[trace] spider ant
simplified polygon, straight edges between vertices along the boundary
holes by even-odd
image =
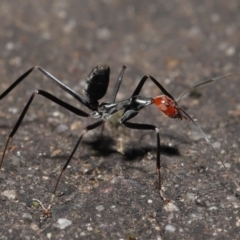
[[[124,126],[131,129],[146,130],[153,130],[156,132],[157,142],[157,152],[156,165],[158,176],[158,188],[162,199],[167,202],[168,200],[163,196],[161,180],[160,141],[159,129],[154,125],[129,122],[129,120],[133,118],[146,106],[153,104],[168,117],[181,120],[184,119],[191,121],[199,130],[215,154],[217,158],[219,158],[226,171],[233,181],[239,190],[239,186],[230,174],[221,157],[216,151],[210,141],[197,123],[189,115],[185,110],[178,106],[178,102],[181,97],[191,90],[214,81],[239,74],[238,72],[221,77],[208,80],[200,83],[185,91],[175,100],[171,94],[154,78],[150,75],[144,75],[137,86],[130,98],[116,102],[116,97],[120,87],[126,67],[124,65],[120,72],[110,100],[99,104],[98,100],[102,98],[106,93],[108,88],[110,72],[110,68],[106,65],[99,65],[94,68],[88,76],[84,88],[84,93],[85,97],[71,89],[41,67],[35,66],[30,69],[22,75],[8,88],[0,95],[0,101],[6,96],[21,82],[32,72],[36,70],[40,72],[62,89],[72,96],[78,101],[91,110],[90,114],[75,107],[63,101],[51,94],[45,91],[39,89],[34,91],[13,128],[7,140],[2,156],[0,164],[0,170],[10,141],[13,137],[18,129],[25,115],[35,96],[38,94],[52,101],[79,116],[84,117],[89,117],[100,120],[86,127],[81,133],[77,142],[68,159],[62,169],[57,179],[48,207],[45,209],[40,201],[36,199],[44,209],[45,213],[49,215],[60,180],[64,172],[69,164],[85,133],[102,125],[103,126],[105,121],[109,120],[113,114],[123,109],[124,111],[119,121]],[[161,91],[165,95],[161,95],[154,98],[139,95],[141,90],[147,79],[150,79]]]

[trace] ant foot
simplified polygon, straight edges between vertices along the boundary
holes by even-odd
[[[40,200],[34,198],[33,201],[37,202],[38,204],[39,202],[39,206],[40,205],[45,216],[48,218],[51,216],[51,211],[50,210],[52,206],[50,203],[49,205],[46,209],[43,204]]]
[[[169,203],[171,200],[172,199],[168,199],[163,195],[163,191],[161,190],[159,190],[160,196],[162,200],[166,203]]]

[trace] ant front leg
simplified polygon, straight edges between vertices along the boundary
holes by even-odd
[[[122,82],[125,69],[126,69],[126,66],[123,65],[118,77],[117,81],[116,83],[111,97],[109,103],[115,103],[116,97]],[[101,133],[101,137],[102,135],[104,130],[105,122],[104,122],[102,126]]]
[[[160,196],[164,202],[169,202],[170,200],[164,197],[162,190],[161,172],[161,168],[160,149],[160,137],[159,130],[156,126],[148,124],[132,123],[127,121],[134,117],[140,112],[135,110],[129,109],[131,110],[127,110],[123,115],[120,120],[120,123],[124,126],[131,129],[146,130],[155,130],[157,138],[157,150],[156,167],[158,175],[158,187],[160,195]]]
[[[173,96],[160,84],[157,80],[150,75],[144,75],[140,81],[138,85],[132,95],[132,97],[138,95],[139,95],[140,92],[147,79],[150,79],[164,94],[165,95],[172,99],[173,100],[174,100]]]
[[[61,100],[49,93],[42,90],[35,90],[35,91],[30,98],[23,110],[21,114],[9,136],[5,146],[4,149],[1,160],[0,165],[0,171],[8,145],[10,141],[13,137],[17,131],[27,111],[33,100],[36,95],[37,94],[41,95],[45,97],[63,107],[79,116],[86,117],[90,116],[89,115],[89,114],[79,109],[78,109],[71,105]]]
[[[71,95],[80,102],[88,108],[91,109],[91,108],[88,101],[81,95],[70,88],[64,84],[59,80],[44,69],[38,66],[34,66],[22,75],[0,95],[0,100],[4,98],[7,95],[20,83],[31,73],[35,70],[36,70],[42,73],[48,79],[52,81],[58,86],[66,92]]]
[[[61,100],[49,93],[42,90],[35,90],[35,91],[30,98],[23,110],[21,114],[9,136],[5,145],[1,160],[0,165],[0,170],[1,172],[1,168],[7,149],[8,145],[10,141],[13,137],[17,131],[27,111],[33,100],[36,95],[37,94],[41,95],[70,111],[79,116],[86,117],[90,116],[89,115],[89,114],[79,109],[78,109],[71,105]],[[44,212],[45,210],[46,215],[49,215],[50,213],[50,208],[45,209],[41,202],[39,200],[35,199],[33,199],[39,202],[43,208]],[[54,193],[55,194],[58,183],[63,172],[67,166],[71,159],[67,162],[67,163],[66,167],[63,169],[57,183],[55,188]],[[91,125],[89,128],[91,129]]]

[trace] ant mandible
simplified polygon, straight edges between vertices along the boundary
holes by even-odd
[[[190,120],[199,130],[211,148],[219,159],[238,189],[240,187],[230,174],[223,161],[212,145],[210,141],[197,123],[189,115],[186,111],[179,107],[177,103],[180,98],[188,92],[193,89],[217,80],[239,74],[238,72],[221,77],[208,80],[200,83],[185,91],[175,100],[171,94],[154,78],[150,75],[144,75],[130,98],[116,102],[116,97],[120,87],[126,67],[123,66],[119,75],[109,102],[104,102],[100,104],[98,102],[106,93],[108,88],[110,73],[110,67],[104,64],[96,66],[87,77],[84,89],[84,93],[85,97],[75,91],[64,84],[44,69],[38,66],[34,66],[22,75],[8,88],[0,95],[0,101],[6,96],[21,82],[32,72],[36,70],[40,72],[62,89],[72,96],[89,109],[92,110],[90,114],[75,107],[63,101],[51,94],[45,91],[39,89],[34,91],[22,112],[13,129],[8,137],[2,156],[0,164],[0,170],[10,141],[13,137],[18,129],[25,115],[35,96],[38,94],[52,101],[79,116],[84,117],[89,117],[100,120],[86,127],[82,132],[77,142],[68,159],[62,169],[57,179],[48,207],[46,209],[39,200],[34,199],[40,203],[46,214],[50,215],[50,211],[61,178],[65,170],[69,164],[85,133],[98,127],[104,124],[104,122],[110,119],[113,114],[123,109],[124,111],[119,121],[124,126],[131,129],[146,130],[153,130],[156,132],[157,142],[157,150],[156,167],[158,175],[158,188],[162,199],[166,202],[170,201],[165,198],[162,191],[161,174],[160,141],[159,129],[153,125],[129,122],[129,120],[133,118],[146,106],[153,104],[168,117],[182,120],[183,119]],[[154,98],[139,95],[141,90],[147,79],[149,79],[161,90],[164,95],[161,95]]]

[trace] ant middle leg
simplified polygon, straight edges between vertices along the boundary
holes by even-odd
[[[135,123],[129,122],[127,121],[134,117],[138,114],[138,111],[132,110],[127,110],[123,115],[121,119],[120,118],[120,123],[124,126],[131,129],[144,130],[155,130],[157,138],[157,153],[156,164],[156,168],[158,175],[158,188],[160,195],[161,199],[165,202],[169,202],[170,200],[165,197],[162,190],[161,171],[161,167],[160,148],[160,137],[159,130],[156,126],[148,124]]]
[[[57,189],[61,178],[63,174],[70,162],[73,157],[73,156],[81,141],[84,135],[85,134],[89,131],[94,129],[102,125],[103,123],[103,121],[101,120],[99,121],[94,123],[86,127],[82,132],[76,144],[67,161],[63,167],[57,179],[57,181],[55,185],[53,193],[48,206],[47,208],[44,208],[42,204],[39,200],[35,199],[33,200],[37,200],[40,203],[42,207],[45,212],[46,215],[48,215],[50,214],[50,210],[52,206],[54,198],[55,198]]]

